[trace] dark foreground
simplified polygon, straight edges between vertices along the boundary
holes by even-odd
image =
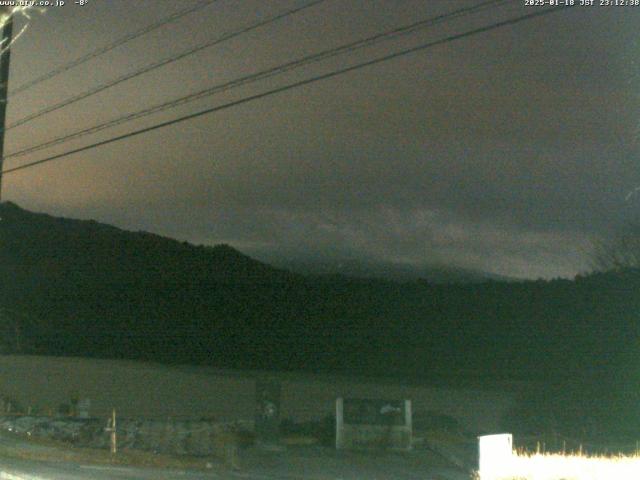
[[[243,452],[241,465],[235,470],[214,465],[208,470],[176,470],[103,465],[86,465],[69,462],[47,462],[0,457],[0,479],[7,480],[106,480],[111,479],[134,480],[167,480],[171,479],[202,480],[216,479],[227,480],[238,479],[261,480],[365,480],[369,479],[384,480],[469,480],[469,475],[458,469],[444,465],[442,461],[432,461],[431,455],[418,451],[406,454],[380,453],[340,453],[329,448],[311,447],[302,447],[275,452],[252,449]]]

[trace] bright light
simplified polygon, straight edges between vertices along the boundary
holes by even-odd
[[[640,455],[630,456],[591,456],[576,454],[545,454],[535,453],[531,454],[514,452],[508,461],[496,466],[499,473],[493,471],[486,475],[482,474],[477,477],[481,480],[637,480],[640,476]]]
[[[34,7],[26,6],[14,6],[10,7],[5,7],[4,12],[0,16],[0,30],[6,25],[9,20],[19,15],[20,15],[30,20],[29,12],[34,9]],[[14,35],[13,39],[8,45],[0,44],[0,54],[4,52],[8,48],[23,34],[29,24],[27,22],[16,35]]]
[[[512,458],[513,458],[512,434],[497,434],[495,435],[486,435],[479,438],[479,470],[481,479],[488,479],[499,478],[502,472],[509,471]]]

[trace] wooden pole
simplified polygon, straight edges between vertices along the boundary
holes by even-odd
[[[0,56],[0,200],[2,193],[2,174],[4,154],[5,123],[7,107],[8,93],[9,68],[13,25],[13,19],[9,16],[5,21],[6,23],[2,26],[0,50],[2,49]],[[8,16],[10,12],[9,6],[4,6],[0,8],[0,16]]]
[[[116,412],[115,407],[112,411],[110,433],[110,448],[111,454],[117,454],[117,441],[116,418]]]
[[[339,450],[345,448],[344,429],[344,401],[342,397],[336,399],[336,449]]]

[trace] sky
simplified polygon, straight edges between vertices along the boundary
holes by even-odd
[[[30,210],[109,223],[129,230],[143,230],[199,244],[227,243],[256,258],[289,257],[369,259],[413,265],[452,265],[522,278],[570,277],[588,270],[591,246],[640,214],[640,140],[640,6],[580,6],[424,50],[10,174],[3,178],[3,198]],[[12,89],[196,2],[184,0],[90,0],[82,7],[69,0],[65,6],[30,12],[30,19],[18,18],[16,29],[29,25],[12,46],[8,124],[197,45],[311,1],[293,0],[221,0],[12,97]],[[5,155],[99,123],[330,48],[480,2],[476,0],[326,0],[317,5],[157,69],[7,131]],[[212,96],[39,152],[5,159],[6,169],[400,50],[539,10],[514,0],[418,32]]]

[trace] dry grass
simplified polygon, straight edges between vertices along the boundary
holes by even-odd
[[[509,458],[505,458],[501,465],[496,465],[493,472],[484,472],[475,478],[482,480],[638,480],[640,476],[640,455],[625,456],[621,455],[603,456],[592,456],[576,453],[571,454],[535,453],[515,453]]]

